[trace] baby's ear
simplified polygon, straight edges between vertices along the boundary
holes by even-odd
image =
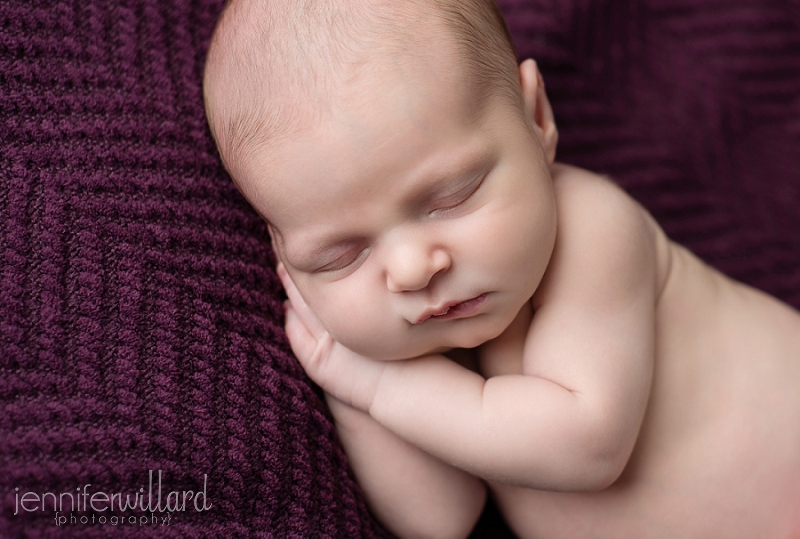
[[[558,138],[558,133],[551,106],[545,91],[544,83],[535,60],[528,59],[520,64],[519,72],[526,117],[531,124],[541,141],[549,163],[554,162]]]

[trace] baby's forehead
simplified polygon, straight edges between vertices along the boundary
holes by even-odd
[[[346,98],[368,101],[375,93],[388,90],[372,83],[377,79],[363,75],[386,69],[402,69],[408,74],[424,65],[424,54],[434,50],[441,56],[447,54],[447,45],[441,42],[441,31],[424,32],[413,39],[412,23],[416,17],[416,29],[434,24],[407,6],[421,4],[416,2],[389,2],[378,0],[351,2],[314,2],[316,8],[306,10],[290,9],[301,2],[262,2],[236,0],[224,13],[214,37],[209,54],[204,85],[208,116],[223,159],[231,172],[249,147],[317,122],[324,109]],[[438,43],[429,43],[435,35]]]
[[[371,176],[377,179],[383,176],[387,167],[420,154],[425,148],[419,141],[427,133],[438,130],[442,138],[457,138],[471,130],[475,122],[473,116],[480,108],[472,102],[470,94],[461,92],[455,78],[438,92],[430,92],[428,87],[447,78],[430,76],[419,84],[405,84],[413,75],[396,73],[389,77],[365,77],[356,92],[336,92],[322,100],[294,104],[306,108],[301,120],[290,128],[284,120],[282,132],[262,135],[261,142],[243,150],[239,157],[243,163],[235,178],[247,197],[255,203],[253,189],[264,191],[260,197],[270,207],[263,210],[263,214],[274,215],[277,200],[284,206],[303,207],[311,195],[336,189],[353,177]],[[447,165],[446,155],[430,176],[442,176],[458,166],[456,162]],[[451,154],[462,154],[461,150],[451,149]],[[352,198],[358,197],[358,192],[352,191]],[[390,146],[391,152],[379,151]]]
[[[418,30],[438,24],[430,15],[431,2],[383,0],[332,0],[309,2],[281,1],[233,0],[223,14],[217,27],[211,47],[219,50],[221,56],[233,56],[231,65],[242,72],[279,79],[273,83],[316,82],[300,79],[309,73],[315,79],[336,74],[339,67],[379,54],[389,54],[412,50],[414,44],[424,40],[427,33]],[[269,67],[267,73],[256,73],[251,67]]]

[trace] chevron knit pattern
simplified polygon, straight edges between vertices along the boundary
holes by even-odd
[[[281,293],[264,224],[241,198],[222,169],[204,121],[200,85],[205,47],[224,0],[0,0],[0,501],[0,538],[35,537],[387,537],[368,511],[345,458],[321,396],[292,357],[282,327]],[[800,9],[797,0],[505,0],[501,2],[521,56],[535,56],[543,70],[561,131],[560,159],[611,175],[648,208],[672,237],[727,273],[800,307]],[[162,509],[169,499],[173,510],[154,513],[171,521],[111,522],[111,515],[151,516],[151,511],[69,511],[81,492],[144,496],[140,505],[157,504],[149,495],[149,471],[162,472]],[[511,537],[491,510],[482,520],[473,537]],[[180,507],[168,493],[186,491],[197,497]],[[55,515],[47,492],[61,497],[64,511]],[[38,501],[20,505],[19,498],[30,491]]]
[[[800,0],[502,0],[502,5],[521,57],[534,57],[541,66],[560,132],[558,159],[610,175],[650,210],[670,237],[730,276],[765,290],[800,309]]]
[[[267,230],[223,172],[205,124],[201,95],[203,55],[223,0],[14,0],[0,2],[0,352],[0,537],[381,537],[386,535],[372,518],[348,467],[323,401],[291,355],[282,327],[281,287],[273,269]],[[58,528],[49,497],[44,511],[25,512],[15,507],[17,493],[71,493],[89,483],[91,492],[134,494],[149,490],[149,470],[162,471],[162,508],[170,491],[206,490],[210,509],[197,512],[191,501],[184,511],[155,513],[172,516],[169,525],[72,523],[66,498],[67,523]]]

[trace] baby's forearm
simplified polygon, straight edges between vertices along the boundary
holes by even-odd
[[[628,455],[600,414],[580,395],[546,379],[525,375],[503,375],[486,380],[478,374],[465,369],[442,356],[430,356],[420,359],[388,364],[369,411],[372,417],[402,438],[453,465],[483,478],[535,488],[582,490],[603,488],[614,481],[623,468]]]
[[[335,419],[338,431],[357,479],[365,494],[372,511],[384,525],[399,537],[465,537],[475,525],[486,499],[486,487],[479,479],[447,464],[396,436],[365,413],[327,395],[328,404]]]

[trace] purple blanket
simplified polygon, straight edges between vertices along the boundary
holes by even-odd
[[[264,224],[235,190],[220,164],[203,117],[200,85],[205,47],[224,0],[0,0],[0,501],[0,537],[386,537],[367,509],[319,393],[292,357],[282,328],[281,293]],[[795,0],[505,0],[501,3],[521,55],[539,60],[560,127],[559,159],[611,175],[652,212],[669,234],[721,270],[800,307],[800,4]],[[508,533],[489,509],[474,537],[506,537]]]

